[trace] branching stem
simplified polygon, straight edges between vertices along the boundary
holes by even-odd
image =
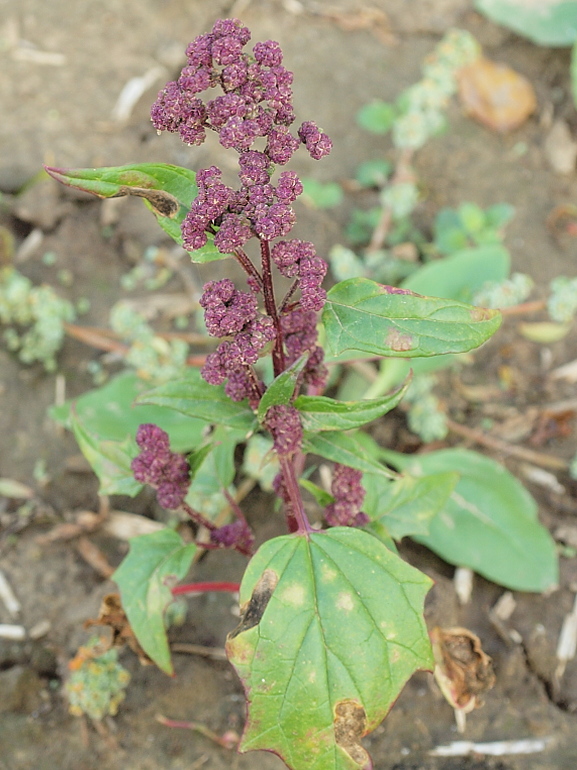
[[[260,240],[261,250],[262,282],[265,307],[267,313],[273,321],[276,331],[276,338],[274,347],[272,353],[273,367],[275,377],[285,370],[285,360],[283,348],[283,339],[279,316],[276,305],[271,267],[270,247],[268,241]]]

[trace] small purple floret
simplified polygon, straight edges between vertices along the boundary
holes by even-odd
[[[156,488],[158,503],[169,510],[179,508],[186,496],[190,482],[190,471],[188,463],[185,457],[171,451],[168,434],[156,425],[152,424],[144,424],[139,426],[136,436],[136,441],[142,452],[131,462],[131,469],[136,480],[150,485]]]
[[[272,435],[274,444],[274,448],[278,455],[286,457],[290,457],[300,450],[302,444],[303,432],[298,410],[294,407],[289,405],[278,404],[273,406],[268,409],[265,420],[265,425]]]
[[[325,519],[330,526],[361,526],[368,523],[369,519],[361,510],[365,495],[365,491],[361,484],[362,472],[344,465],[336,464],[334,469],[331,487],[331,492],[334,498],[334,502],[328,505],[325,510]]]

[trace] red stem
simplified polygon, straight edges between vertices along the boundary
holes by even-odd
[[[253,278],[260,288],[263,289],[263,279],[254,265],[246,253],[242,249],[238,248],[233,251],[233,253],[236,259],[248,275]]]
[[[276,305],[271,267],[271,262],[269,242],[265,240],[261,240],[261,259],[262,271],[263,293],[266,311],[273,321],[276,331],[276,338],[274,347],[272,352],[273,366],[275,377],[285,370],[285,360],[283,348],[283,337]]]
[[[286,457],[279,457],[280,466],[282,471],[285,488],[290,501],[291,515],[287,516],[289,532],[310,533],[312,529],[305,512],[299,485],[296,476],[294,461]]]
[[[230,582],[200,582],[181,585],[172,588],[172,594],[175,596],[185,594],[200,594],[208,592],[223,592],[238,593],[241,584]]]

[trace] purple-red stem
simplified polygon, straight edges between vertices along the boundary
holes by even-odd
[[[276,305],[271,267],[270,247],[268,241],[260,240],[261,250],[262,280],[265,308],[267,313],[273,321],[276,331],[276,339],[272,353],[273,367],[275,377],[285,370],[285,361],[283,347],[283,339],[279,316]]]
[[[200,594],[208,592],[223,592],[238,593],[241,584],[230,582],[199,582],[197,583],[185,584],[172,588],[172,592],[173,596],[187,594]]]
[[[206,528],[211,531],[218,529],[217,525],[216,525],[200,513],[187,504],[188,503],[183,502],[181,506],[182,508],[192,520],[197,524]]]
[[[262,289],[263,287],[263,281],[261,276],[256,268],[246,253],[241,249],[237,248],[232,253],[245,271],[257,284]]]
[[[279,457],[280,466],[284,481],[285,489],[290,502],[291,512],[291,517],[287,516],[289,532],[310,533],[312,529],[305,512],[299,485],[296,475],[294,461],[286,457]]]

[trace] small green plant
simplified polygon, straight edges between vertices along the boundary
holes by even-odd
[[[100,637],[92,637],[78,651],[76,655],[69,663],[70,675],[64,688],[69,702],[69,712],[75,716],[85,715],[99,722],[107,716],[114,716],[125,695],[125,690],[130,680],[130,674],[118,661],[118,651],[114,648],[108,649]]]
[[[107,493],[136,494],[146,483],[155,489],[159,504],[209,531],[208,541],[186,542],[170,527],[132,540],[129,553],[114,574],[129,623],[145,653],[165,672],[172,673],[166,615],[175,595],[212,590],[237,590],[231,583],[176,585],[186,577],[197,551],[234,549],[250,559],[240,587],[240,620],[227,639],[227,654],[244,684],[248,712],[240,751],[263,749],[277,753],[293,770],[362,770],[372,763],[360,740],[383,720],[412,671],[434,665],[422,604],[431,580],[399,558],[394,541],[411,535],[453,563],[468,566],[513,589],[544,591],[558,581],[554,543],[537,519],[535,501],[500,465],[471,451],[447,450],[413,458],[379,446],[362,428],[392,410],[407,393],[410,375],[396,389],[373,398],[343,401],[324,395],[331,366],[360,358],[426,359],[473,350],[498,330],[499,311],[475,307],[460,299],[437,298],[358,276],[339,282],[326,293],[321,285],[328,267],[309,242],[287,237],[296,219],[292,204],[304,190],[295,172],[280,170],[302,144],[316,160],[328,155],[332,142],[313,122],[304,122],[293,135],[292,76],[283,66],[279,44],[269,40],[245,51],[251,32],[237,20],[227,19],[191,42],[180,78],[164,87],[152,109],[153,126],[179,134],[186,144],[201,145],[208,130],[215,131],[222,146],[238,154],[240,188],[226,186],[216,165],[196,172],[159,163],[77,170],[47,169],[55,179],[105,198],[128,194],[143,197],[166,232],[199,264],[232,257],[245,273],[248,291],[239,290],[229,278],[207,282],[200,301],[208,334],[220,341],[202,364],[147,391],[133,374],[123,375],[55,413],[69,423]],[[245,445],[244,473],[272,486],[285,519],[288,534],[268,540],[255,552],[253,533],[239,502],[243,483],[234,454]],[[329,484],[321,485],[306,457],[323,459],[332,469]],[[200,97],[209,87],[223,92],[206,101]]]

